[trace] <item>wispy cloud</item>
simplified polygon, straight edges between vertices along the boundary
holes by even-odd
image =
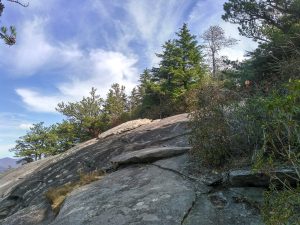
[[[28,130],[33,127],[33,124],[29,123],[21,123],[19,126],[20,129],[24,130]]]
[[[20,88],[16,89],[17,94],[21,97],[23,102],[25,103],[28,110],[39,112],[55,112],[55,108],[60,101],[77,101],[88,94],[92,87],[98,88],[98,92],[104,98],[112,83],[119,83],[126,86],[127,90],[131,90],[136,84],[138,71],[135,66],[137,59],[133,56],[126,56],[122,53],[109,51],[105,51],[101,49],[96,49],[87,53],[81,52],[80,56],[73,60],[72,65],[64,71],[67,75],[67,81],[56,84],[57,92],[51,95],[45,95],[42,91],[38,92],[27,88]]]
[[[171,0],[167,1],[163,0],[159,0],[155,1],[155,5],[152,0],[138,1],[131,0],[125,4],[125,8],[131,19],[136,28],[136,32],[139,36],[142,41],[146,43],[146,55],[149,60],[150,64],[157,63],[157,58],[155,57],[155,53],[160,51],[160,48],[163,43],[174,36],[174,32],[178,30],[186,20],[189,12],[187,11],[197,3],[192,1],[178,0]]]
[[[187,22],[192,33],[198,36],[211,25],[219,25],[223,27],[227,34],[240,40],[239,44],[233,48],[226,49],[221,53],[233,59],[243,59],[244,51],[253,49],[256,45],[248,39],[240,37],[235,26],[221,20],[223,0],[129,0],[88,0],[82,1],[78,0],[68,1],[53,0],[49,1],[31,0],[28,8],[19,7],[14,4],[6,4],[5,12],[1,18],[1,25],[15,24],[17,28],[17,45],[10,47],[0,43],[0,88],[3,83],[8,93],[2,93],[4,100],[6,94],[10,99],[1,105],[4,110],[13,112],[17,110],[28,115],[34,114],[34,117],[27,117],[22,114],[0,112],[0,153],[12,145],[15,139],[24,134],[26,129],[33,123],[42,120],[49,124],[57,121],[58,114],[54,114],[56,105],[62,101],[77,101],[88,94],[92,87],[96,87],[103,99],[112,83],[119,83],[126,86],[128,92],[136,85],[140,72],[147,67],[155,66],[158,60],[155,54],[161,51],[161,47],[165,41],[172,38],[185,21]]]
[[[82,6],[82,11],[90,15],[92,19],[84,14],[84,23],[79,21],[78,25],[80,32],[75,33],[74,37],[63,41],[54,38],[48,27],[54,17],[43,19],[39,16],[34,16],[24,22],[21,27],[18,44],[8,51],[1,51],[4,47],[0,47],[0,63],[13,74],[20,76],[40,76],[46,73],[50,76],[60,77],[49,88],[53,91],[47,93],[37,86],[19,86],[15,90],[28,110],[39,112],[55,112],[55,107],[59,101],[76,101],[87,95],[92,87],[96,87],[101,96],[105,96],[111,84],[116,82],[125,85],[128,91],[137,83],[139,72],[145,69],[140,66],[153,66],[157,61],[155,53],[160,51],[162,44],[167,40],[174,37],[174,33],[184,22],[188,22],[193,33],[199,35],[210,25],[220,24],[233,38],[238,36],[236,28],[230,24],[225,24],[220,17],[222,13],[221,9],[224,0],[217,0],[213,3],[208,0],[196,1],[174,0],[157,0],[154,5],[152,0],[137,1],[133,0],[108,2],[98,0],[92,1],[88,1],[90,7]],[[231,49],[226,49],[222,52],[232,59],[243,59],[244,49],[254,45],[247,40],[240,38],[239,45]],[[59,1],[53,1],[52,6],[60,7]],[[32,10],[40,11],[41,7],[37,4]],[[103,41],[97,46],[93,45],[98,40]],[[95,18],[100,22],[94,24]]]
[[[20,124],[27,123],[28,123],[28,120],[27,120],[25,115],[23,114],[14,113],[6,112],[0,112],[0,130],[3,130],[18,129]],[[1,132],[0,136],[2,134]]]
[[[29,111],[44,112],[55,112],[55,108],[60,101],[76,101],[88,94],[92,87],[96,87],[101,96],[105,96],[112,83],[119,83],[126,86],[129,92],[135,85],[138,78],[138,70],[137,65],[138,59],[135,54],[130,53],[126,55],[122,52],[100,49],[102,48],[87,49],[78,47],[78,43],[51,43],[47,36],[45,29],[47,25],[47,20],[36,17],[31,21],[25,22],[20,35],[19,43],[8,51],[0,51],[0,63],[6,65],[2,68],[8,68],[9,72],[18,76],[35,76],[42,75],[46,72],[51,76],[60,76],[61,81],[51,85],[56,90],[49,94],[43,93],[43,90],[38,87],[31,88],[25,87],[16,88],[16,92],[21,98],[26,107]],[[1,48],[9,48],[6,46],[1,46]],[[55,74],[59,70],[59,75]]]
[[[11,74],[18,76],[26,76],[37,75],[43,71],[52,70],[60,68],[64,65],[72,63],[74,59],[80,57],[80,52],[77,50],[76,45],[69,45],[61,44],[55,45],[51,44],[47,38],[47,35],[44,28],[47,24],[47,19],[43,19],[36,17],[29,21],[25,21],[20,31],[18,42],[15,46],[11,47],[4,45],[0,45],[0,62],[3,66],[3,69],[8,71]]]

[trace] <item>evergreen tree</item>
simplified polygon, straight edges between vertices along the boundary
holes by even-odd
[[[134,87],[131,92],[131,94],[129,98],[130,106],[130,108],[131,110],[138,107],[141,103],[141,99],[142,101],[139,91],[139,87]]]
[[[274,85],[280,84],[282,81],[286,81],[292,78],[299,78],[300,68],[298,65],[300,61],[300,0],[290,0],[286,1],[280,0],[228,0],[224,5],[225,14],[221,17],[226,21],[237,24],[241,35],[251,38],[259,43],[259,47],[253,52],[249,53],[251,57],[251,67],[253,68],[254,78],[256,85],[264,86],[264,90],[268,90]]]
[[[141,102],[142,101],[140,109],[138,111],[138,115],[141,117],[151,118],[154,119],[163,117],[162,112],[162,98],[163,94],[162,89],[162,85],[160,81],[161,79],[157,76],[152,75],[154,74],[155,69],[150,70],[146,69],[140,76],[140,80],[139,91],[142,98]]]
[[[14,45],[16,42],[16,31],[15,27],[11,26],[10,26],[8,30],[8,28],[4,26],[3,25],[0,29],[0,39],[3,39],[6,44],[9,45]],[[24,4],[20,2],[17,0],[8,0],[6,1],[16,3],[24,7],[26,7],[30,4]],[[1,0],[0,1],[0,17],[1,17],[5,7]]]
[[[201,48],[196,40],[196,36],[191,34],[186,24],[183,24],[183,27],[176,34],[177,38],[173,40],[169,40],[164,44],[162,53],[156,55],[161,59],[158,67],[151,70],[150,82],[147,83],[148,94],[146,90],[146,98],[151,98],[152,102],[159,106],[159,113],[160,117],[164,117],[186,111],[187,107],[185,99],[189,90],[198,82],[199,82],[205,73]],[[156,104],[158,100],[159,104]]]
[[[122,120],[122,116],[128,111],[127,97],[125,91],[125,86],[121,86],[117,83],[116,83],[111,86],[111,88],[107,95],[107,99],[106,99],[104,107],[105,113],[108,119],[110,126],[114,126],[119,124]]]
[[[92,88],[91,92],[89,97],[84,97],[81,101],[73,103],[66,103],[62,102],[58,104],[56,110],[66,116],[71,123],[76,125],[80,131],[79,130],[80,136],[80,141],[83,141],[92,138],[98,137],[99,133],[106,129],[106,123],[103,111],[103,107],[104,101],[100,96],[96,94],[96,89]]]
[[[57,141],[56,145],[55,154],[58,154],[66,151],[80,142],[80,136],[81,138],[80,129],[76,124],[70,122],[70,121],[65,120],[61,123],[58,123],[54,125],[51,126],[50,133],[57,135]]]
[[[224,5],[225,14],[221,17],[226,21],[239,25],[238,29],[241,35],[251,38],[256,41],[263,42],[270,42],[270,34],[272,35],[274,32],[279,31],[283,33],[288,33],[294,28],[295,24],[299,24],[300,16],[300,5],[299,0],[228,0]]]
[[[139,84],[139,86],[133,88],[129,97],[129,113],[130,119],[134,119],[139,117],[139,112],[141,108],[142,104],[142,101],[144,93],[142,88]]]
[[[10,151],[14,152],[16,157],[20,157],[25,158],[27,162],[30,158],[31,159],[35,161],[40,159],[44,156],[51,155],[53,155],[56,150],[57,144],[56,146],[57,140],[57,135],[51,132],[49,127],[45,127],[43,123],[43,122],[35,124],[30,129],[25,136],[20,137],[16,142],[16,143],[15,147],[10,150]]]
[[[187,24],[184,24],[178,33],[176,33],[178,37],[175,41],[178,53],[178,67],[175,71],[175,77],[179,82],[179,84],[185,89],[183,90],[188,90],[195,82],[200,80],[204,73],[203,64],[203,58],[200,45],[199,46],[195,35],[192,35],[188,29]]]
[[[174,40],[169,40],[162,46],[163,50],[164,51],[160,54],[156,54],[157,57],[161,58],[161,60],[159,64],[159,68],[153,68],[152,71],[154,75],[154,77],[153,81],[158,81],[161,85],[163,90],[166,91],[172,92],[175,86],[174,74],[179,65],[178,58],[179,60],[179,52]]]

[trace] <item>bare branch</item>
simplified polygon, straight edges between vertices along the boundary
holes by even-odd
[[[204,43],[204,47],[208,50],[208,54],[210,55],[212,63],[212,73],[214,77],[216,77],[217,69],[219,63],[217,62],[220,61],[217,54],[224,48],[229,47],[234,45],[239,41],[233,38],[227,38],[225,34],[225,31],[219,26],[210,26],[200,37],[203,39]]]
[[[7,1],[15,3],[20,5],[24,7],[28,7],[29,6],[29,2],[27,2],[27,4],[22,3],[17,0],[7,0]]]

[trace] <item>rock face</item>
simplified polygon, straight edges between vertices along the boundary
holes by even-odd
[[[111,174],[100,181],[79,189],[70,195],[59,214],[52,224],[55,225],[72,224],[76,225],[83,224],[116,224],[120,225],[131,224],[180,224],[182,219],[194,201],[195,195],[192,184],[187,181],[180,176],[169,171],[165,171],[151,165],[143,166],[131,166]]]
[[[0,177],[0,224],[7,225],[49,225],[72,225],[87,224],[94,225],[151,224],[155,225],[162,224],[166,225],[183,224],[193,225],[198,224],[226,224],[230,225],[239,224],[261,224],[258,207],[262,198],[263,187],[247,187],[247,185],[230,185],[230,175],[213,175],[195,172],[195,164],[190,158],[188,152],[190,148],[188,138],[189,131],[187,114],[183,114],[161,120],[152,121],[146,120],[132,121],[119,126],[99,136],[100,137],[81,144],[60,155],[44,159],[13,170],[9,173]],[[107,174],[103,179],[76,189],[68,195],[57,215],[53,213],[50,205],[45,196],[45,192],[52,187],[57,187],[69,182],[78,180],[80,172],[87,172],[102,169],[107,170]]]
[[[159,159],[166,158],[186,153],[192,148],[188,147],[178,147],[171,146],[167,147],[161,147],[144,149],[137,151],[130,152],[113,158],[111,160],[112,164],[116,166],[116,167],[120,165],[136,163],[145,163],[154,161]]]
[[[141,119],[137,120],[129,121],[113,128],[100,134],[99,137],[100,139],[105,138],[109,136],[120,134],[125,132],[128,131],[132,130],[141,126],[151,123],[152,121],[148,119]]]

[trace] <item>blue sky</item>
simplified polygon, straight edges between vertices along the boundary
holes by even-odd
[[[159,52],[162,44],[169,39],[174,37],[174,33],[186,22],[192,33],[198,36],[211,25],[219,25],[223,27],[227,34],[240,40],[238,45],[231,49],[226,49],[222,52],[233,60],[242,59],[246,50],[251,50],[255,49],[255,44],[248,39],[240,37],[235,26],[220,20],[223,12],[222,6],[225,0],[87,0],[74,0],[70,1],[56,0],[43,1],[39,0],[28,0],[30,4],[28,8],[24,8],[12,3],[8,3],[4,1],[6,8],[1,18],[0,25],[15,25],[17,29],[17,44],[10,47],[0,42],[0,158],[14,155],[7,150],[14,146],[14,142],[19,136],[24,135],[31,124],[43,121],[48,125],[62,120],[62,116],[55,112],[55,106],[62,101],[76,101],[87,95],[92,87],[96,87],[104,99],[111,84],[117,82],[126,86],[128,92],[136,85],[140,74],[146,67],[150,67],[158,63],[154,52]]]

